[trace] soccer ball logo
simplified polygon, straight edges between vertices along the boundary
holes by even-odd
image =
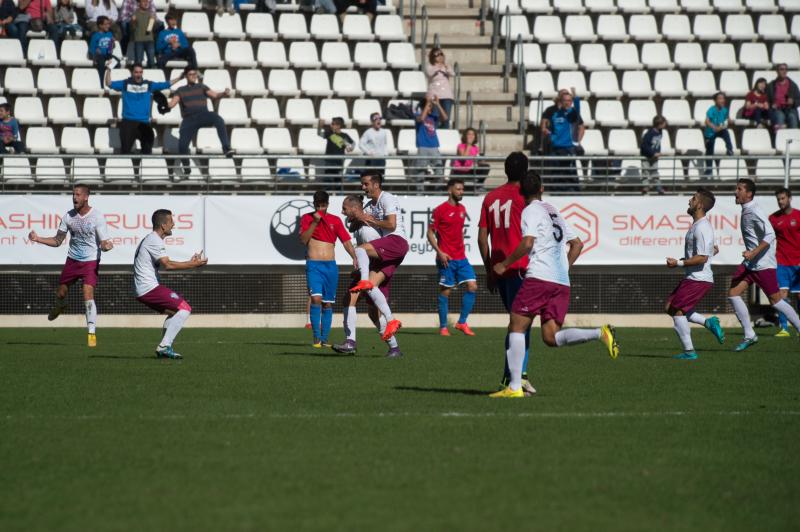
[[[313,210],[313,204],[307,200],[295,199],[283,204],[278,208],[271,219],[270,228],[270,236],[273,245],[282,255],[291,260],[303,260],[305,256],[305,247],[301,242],[298,234],[299,220],[302,215]]]

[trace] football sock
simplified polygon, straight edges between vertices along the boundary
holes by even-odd
[[[601,333],[600,329],[583,329],[571,328],[558,331],[555,336],[556,343],[558,347],[583,343],[593,340],[599,340]]]
[[[530,335],[530,328],[524,333],[525,341],[525,356],[524,356],[522,372],[523,374],[527,374],[528,361],[529,357]],[[510,375],[507,358],[506,356],[504,364],[504,380],[510,380]],[[509,337],[508,332],[505,338],[505,349],[507,353],[509,349]]]
[[[344,307],[344,329],[346,336],[347,340],[356,341],[356,330],[357,310],[355,306]]]
[[[320,339],[327,341],[328,339],[332,324],[333,314],[333,310],[331,306],[321,308],[321,313],[322,314],[321,321],[321,334]]]
[[[785,300],[782,300],[772,306],[781,313],[794,326],[797,331],[800,331],[800,317],[795,309]]]
[[[686,316],[683,316],[673,315],[674,328],[683,346],[684,352],[693,352],[694,348],[692,342],[689,324]]]
[[[85,310],[87,326],[89,334],[95,334],[96,330],[97,308],[94,300],[85,300]]]
[[[446,328],[447,326],[448,306],[449,300],[448,296],[439,293],[438,300],[438,312],[439,316],[440,328]]]
[[[310,307],[310,312],[313,335],[314,339],[319,339],[321,332],[320,328],[321,322],[321,305],[313,304]]]
[[[160,347],[171,346],[175,338],[190,315],[190,311],[182,309],[177,311],[174,316],[165,322],[167,326],[166,331],[159,346]]]
[[[381,315],[379,318],[379,324],[378,329],[381,336],[384,332],[388,323],[385,317]],[[394,348],[398,347],[398,343],[396,338],[397,337],[393,336],[386,342],[390,348]]]
[[[507,354],[508,364],[510,372],[510,381],[509,385],[512,390],[520,390],[521,384],[523,366],[523,362],[525,355],[525,341],[523,333],[509,333],[509,341],[510,347]]]
[[[459,323],[463,324],[467,322],[468,317],[471,312],[475,302],[476,297],[476,293],[471,291],[464,291],[462,298],[462,302],[461,311],[458,322]]]
[[[387,321],[392,321],[393,317],[387,301],[385,297],[378,287],[375,287],[368,291],[369,296],[375,305],[375,306],[381,314],[386,317]]]
[[[692,312],[685,316],[689,322],[701,325],[705,325],[706,317],[696,312]]]
[[[370,260],[366,250],[362,248],[356,248],[355,251],[357,261],[362,281],[369,280],[369,264]]]
[[[751,339],[756,336],[750,321],[750,315],[746,304],[740,296],[731,296],[729,300],[734,309],[736,316],[743,328],[745,339]]]
[[[778,314],[779,324],[781,329],[786,330],[788,329],[788,320],[786,316],[783,312],[779,312]],[[788,304],[788,302],[786,299],[782,300]]]

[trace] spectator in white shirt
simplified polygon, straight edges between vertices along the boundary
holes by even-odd
[[[381,126],[382,122],[382,116],[378,113],[374,113],[370,115],[371,128],[364,132],[360,141],[359,146],[364,155],[363,166],[367,168],[376,169],[383,175],[386,163],[385,157],[389,154],[387,146],[388,142],[387,133]]]

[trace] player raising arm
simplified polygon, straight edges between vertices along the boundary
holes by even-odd
[[[52,237],[40,237],[34,230],[29,233],[29,241],[53,247],[60,247],[68,232],[70,236],[68,255],[60,277],[54,306],[48,316],[48,320],[53,321],[62,313],[66,306],[66,298],[69,288],[76,280],[81,279],[85,306],[85,311],[88,333],[88,347],[95,347],[97,343],[96,332],[97,309],[94,299],[94,290],[97,284],[101,251],[110,251],[114,245],[109,239],[105,219],[99,211],[89,205],[90,188],[83,184],[76,184],[73,188],[72,202],[74,207],[62,217],[57,233]]]

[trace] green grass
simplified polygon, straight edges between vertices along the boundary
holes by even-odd
[[[760,344],[743,354],[730,351],[741,336],[733,330],[722,347],[704,330],[693,331],[700,359],[692,363],[670,359],[679,346],[672,330],[621,330],[622,357],[610,360],[597,343],[547,350],[536,337],[530,369],[539,396],[523,400],[493,400],[484,396],[498,384],[502,361],[502,330],[477,329],[478,337],[439,338],[432,330],[402,330],[403,360],[382,359],[385,348],[372,331],[361,330],[358,357],[336,356],[307,346],[310,332],[294,330],[185,330],[175,344],[184,361],[151,359],[157,330],[100,330],[98,349],[84,348],[85,332],[76,329],[16,330],[0,330],[0,530],[346,530],[617,530],[795,530],[800,519],[800,341],[763,335]]]

